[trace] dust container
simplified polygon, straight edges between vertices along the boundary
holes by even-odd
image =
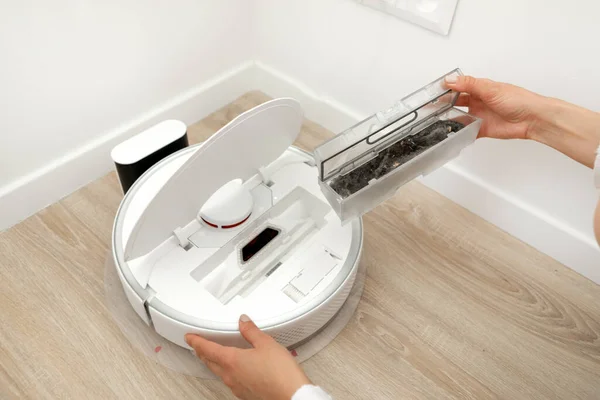
[[[319,176],[321,189],[330,204],[344,223],[371,210],[394,195],[400,187],[418,177],[426,175],[459,155],[461,151],[476,140],[482,121],[454,107],[460,94],[444,88],[445,77],[463,75],[459,68],[447,74],[402,99],[388,109],[377,113],[325,142],[314,150],[314,155],[319,167]]]

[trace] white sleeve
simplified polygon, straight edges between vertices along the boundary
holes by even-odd
[[[596,152],[596,158],[594,166],[594,181],[596,188],[599,192],[600,194],[600,146],[599,146]]]
[[[324,390],[319,387],[312,385],[304,385],[295,393],[291,400],[332,400],[331,396],[328,395]]]

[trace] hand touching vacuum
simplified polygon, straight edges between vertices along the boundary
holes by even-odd
[[[297,391],[305,385],[310,385],[310,381],[288,350],[279,344],[270,336],[263,332],[246,316],[241,316],[239,324],[239,328],[242,335],[253,347],[252,349],[241,349],[223,346],[206,340],[196,335],[186,335],[186,341],[195,351],[197,355],[232,391],[239,398],[245,400],[290,400]]]

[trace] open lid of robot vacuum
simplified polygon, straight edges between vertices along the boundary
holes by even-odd
[[[217,195],[206,207],[215,211],[207,213],[223,218],[230,211],[234,217],[243,211],[245,201],[247,209],[248,197],[241,194],[228,204],[234,208],[228,211],[219,201],[219,197],[227,197],[227,193],[239,189],[240,184],[258,173],[276,159],[293,143],[300,131],[303,118],[302,110],[298,102],[292,99],[277,99],[263,104],[239,116],[205,142],[201,148],[181,166],[150,202],[140,216],[133,229],[125,250],[125,260],[134,259],[149,253],[168,238],[177,228],[183,228],[198,217],[199,211],[212,196]],[[222,212],[216,211],[220,207],[224,208]],[[205,221],[212,224],[216,221]]]

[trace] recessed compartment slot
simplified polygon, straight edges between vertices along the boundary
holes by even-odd
[[[189,274],[222,303],[226,304],[238,295],[248,296],[266,276],[285,264],[285,261],[301,243],[309,238],[325,224],[325,216],[330,210],[326,204],[302,187],[297,187],[207,259]]]

